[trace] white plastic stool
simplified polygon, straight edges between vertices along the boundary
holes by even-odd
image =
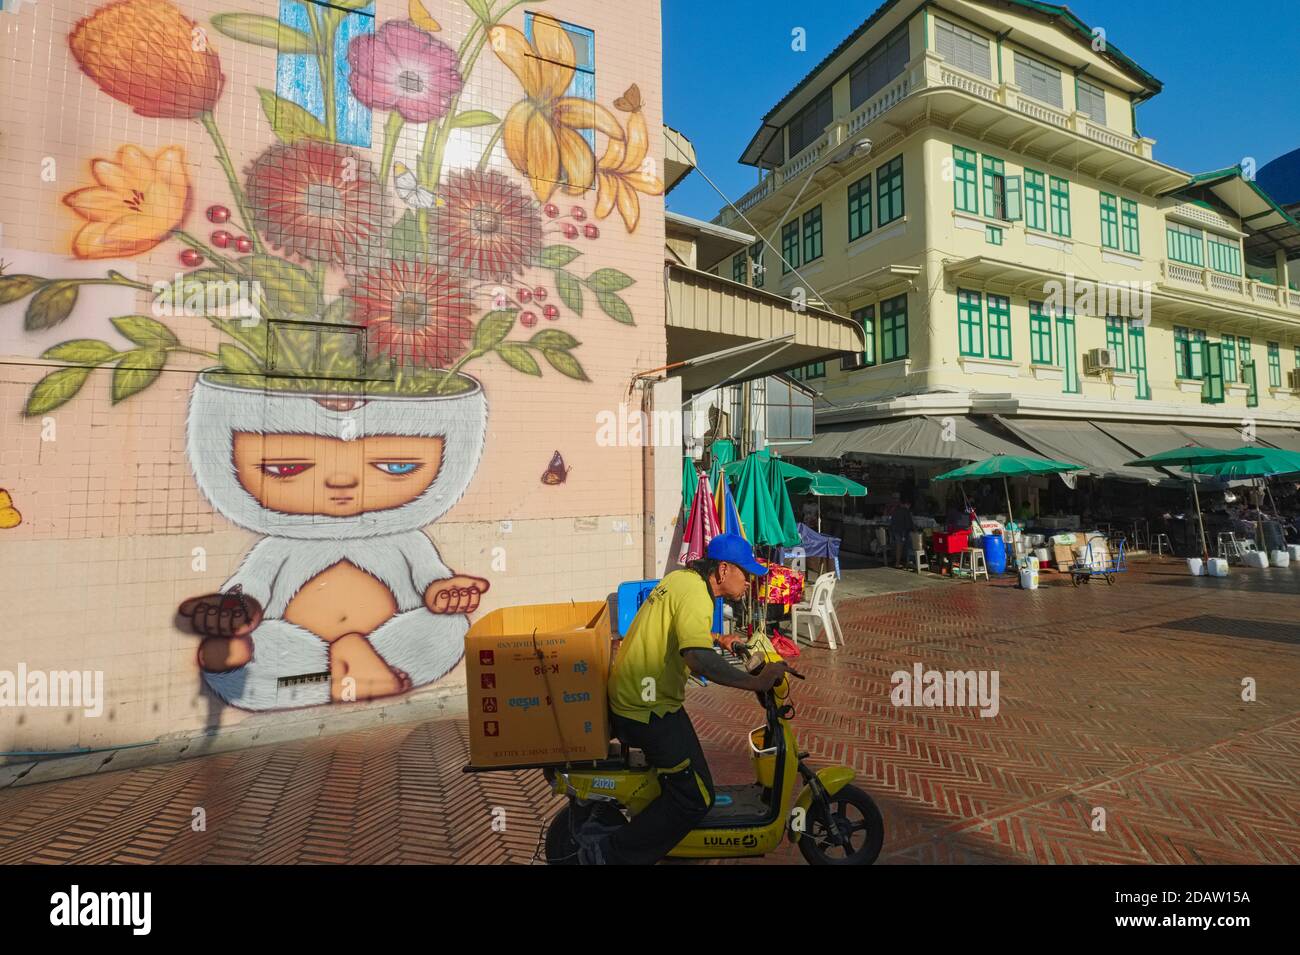
[[[990,580],[984,553],[981,548],[968,548],[965,552],[965,559],[962,563],[967,564],[972,581],[977,580],[981,572],[986,580]]]

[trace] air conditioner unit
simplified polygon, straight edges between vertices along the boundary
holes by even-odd
[[[1300,391],[1300,368],[1289,370],[1287,376],[1288,386],[1291,391]]]
[[[1090,374],[1097,374],[1105,370],[1113,370],[1116,366],[1115,355],[1113,351],[1107,348],[1095,348],[1088,351],[1085,355],[1085,371]]]

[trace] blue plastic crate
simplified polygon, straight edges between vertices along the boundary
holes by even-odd
[[[622,582],[617,589],[617,632],[620,637],[625,636],[632,621],[646,597],[659,583],[659,579]]]

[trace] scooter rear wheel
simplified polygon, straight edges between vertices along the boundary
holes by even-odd
[[[578,846],[574,833],[590,820],[594,818],[602,824],[610,826],[625,825],[627,820],[617,810],[607,806],[581,806],[569,801],[553,818],[547,827],[544,843],[545,862],[549,865],[579,865]]]
[[[832,839],[823,809],[813,804],[807,815],[807,829],[798,841],[798,846],[806,861],[812,865],[869,865],[875,862],[883,846],[884,830],[882,817],[872,798],[864,791],[852,785],[847,785],[828,798],[830,812],[834,817],[837,828],[848,836],[848,845],[838,845]]]

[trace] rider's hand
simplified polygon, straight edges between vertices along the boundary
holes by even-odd
[[[768,662],[754,677],[760,684],[756,687],[760,692],[770,690],[785,677],[789,666],[783,661]]]

